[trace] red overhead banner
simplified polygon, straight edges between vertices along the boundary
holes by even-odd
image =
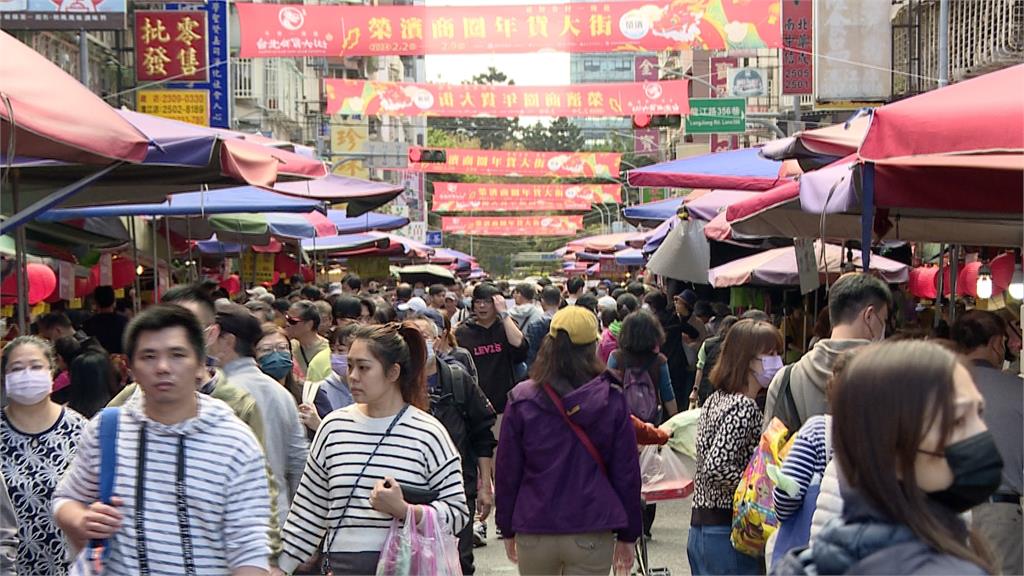
[[[782,53],[782,95],[800,95],[813,93],[813,60],[812,56],[813,36],[813,8],[811,0],[783,0],[782,11],[783,48]]]
[[[409,163],[407,170],[415,172],[444,173],[522,177],[610,178],[618,178],[621,157],[620,153],[586,152],[555,152],[455,149],[446,149],[446,163]]]
[[[475,212],[564,211],[589,211],[593,203],[621,203],[621,190],[619,185],[576,184],[570,185],[544,184],[488,184],[435,182],[431,209],[436,212]]]
[[[459,85],[400,83],[338,79],[326,79],[327,114],[466,117],[481,116],[515,117],[522,116],[553,116],[586,117],[629,116],[637,114],[686,114],[688,110],[687,80],[637,83],[581,84],[554,86]]]
[[[485,236],[570,236],[574,235],[583,228],[583,216],[574,216],[487,217],[442,217],[442,230],[447,233]]]
[[[136,73],[138,81],[159,81],[163,80],[204,82],[208,80],[207,27],[206,11],[145,11],[135,11],[135,41]]]
[[[781,44],[779,0],[661,0],[657,3],[648,1],[573,3],[527,6],[399,6],[289,5],[237,2],[241,34],[240,57],[346,57],[353,56],[496,53],[522,53],[546,50],[580,53],[628,51],[711,50],[778,48]]]

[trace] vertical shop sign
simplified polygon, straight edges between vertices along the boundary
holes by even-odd
[[[813,74],[814,70],[812,54],[813,40],[813,8],[811,0],[783,0],[782,11],[782,31],[783,37],[782,60],[782,95],[801,95],[813,93]]]

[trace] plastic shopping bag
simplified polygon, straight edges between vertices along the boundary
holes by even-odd
[[[644,500],[649,503],[658,501],[685,498],[693,491],[693,482],[680,456],[667,446],[658,446],[652,445],[643,447],[640,456],[640,465],[642,486],[641,493]]]
[[[448,532],[440,523],[434,509],[429,506],[421,507],[423,518],[418,527],[415,521],[415,506],[410,506],[405,521],[393,520],[384,544],[376,572],[377,576],[462,576],[457,547],[457,539]]]
[[[696,458],[696,431],[701,410],[696,408],[676,414],[659,427],[670,433],[669,445],[675,450],[692,458]]]

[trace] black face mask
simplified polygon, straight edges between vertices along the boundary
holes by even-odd
[[[990,432],[985,431],[946,447],[944,454],[954,476],[953,484],[944,490],[928,493],[929,497],[957,513],[962,513],[986,501],[1000,485],[1003,467],[1003,461]]]

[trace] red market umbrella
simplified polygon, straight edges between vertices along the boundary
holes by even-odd
[[[898,157],[934,154],[968,153],[1009,151],[1024,152],[1024,105],[1021,100],[1021,88],[1024,84],[1024,63],[957,83],[875,109],[867,133],[858,151],[862,160],[876,161]]]
[[[57,286],[57,277],[53,270],[44,264],[36,263],[27,263],[25,276],[28,284],[27,296],[29,305],[35,305],[49,297],[55,290]],[[3,304],[10,304],[16,302],[17,282],[16,274],[9,274],[0,284],[0,293],[5,294],[0,300]]]
[[[30,156],[90,164],[108,164],[114,161],[140,162],[145,158],[148,147],[148,139],[132,125],[120,117],[114,109],[84,86],[40,54],[8,34],[0,30],[0,93],[4,97],[0,103],[0,153],[21,156]],[[14,133],[14,150],[7,149],[12,128]]]

